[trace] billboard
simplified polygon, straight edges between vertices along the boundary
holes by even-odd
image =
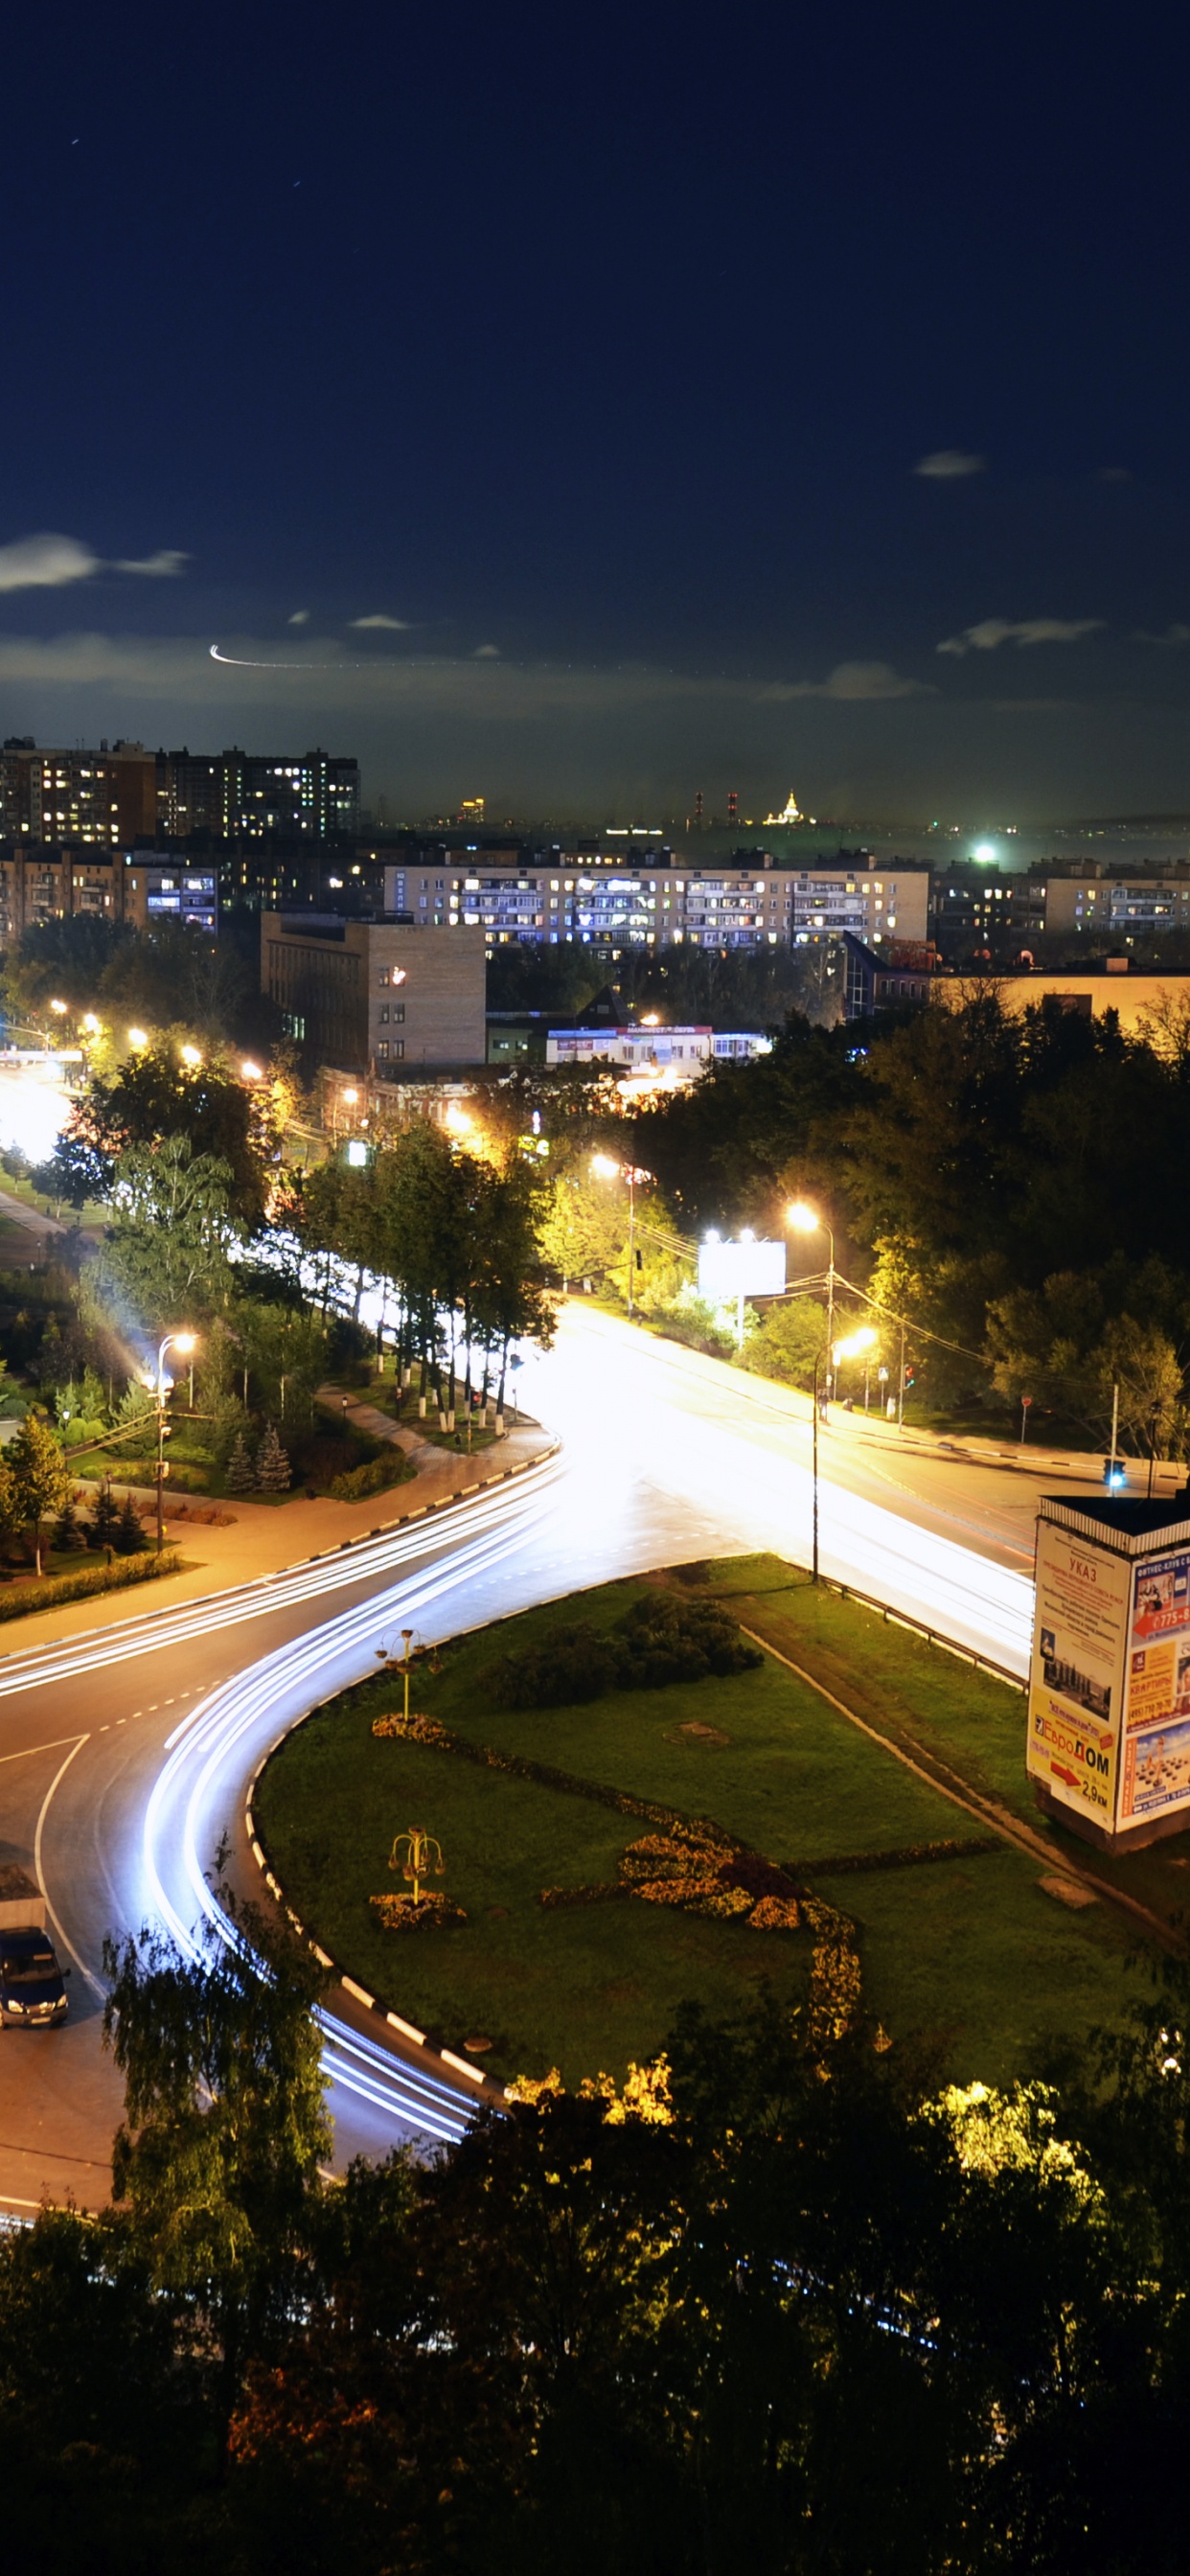
[[[1190,1541],[1131,1558],[1053,1522],[1043,1515],[1038,1520],[1035,1619],[1029,1684],[1027,1770],[1057,1802],[1106,1831],[1125,1834],[1190,1807]]]
[[[1132,1568],[1127,1561],[1042,1518],[1038,1524],[1035,1618],[1029,1689],[1027,1770],[1060,1803],[1090,1816],[1104,1831],[1115,1829],[1120,1743],[1130,1627]]]
[[[1136,1566],[1128,1662],[1124,1762],[1118,1821],[1121,1827],[1190,1802],[1190,1549],[1185,1548],[1145,1558]]]
[[[698,1296],[717,1306],[755,1295],[775,1295],[785,1290],[785,1241],[742,1240],[734,1241],[708,1240],[700,1244],[698,1254]]]

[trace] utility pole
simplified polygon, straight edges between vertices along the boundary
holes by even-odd
[[[905,1382],[905,1356],[906,1326],[902,1319],[900,1331],[900,1358],[898,1404],[898,1429],[903,1428],[903,1413]]]
[[[629,1191],[629,1272],[627,1307],[630,1318],[635,1314],[635,1224],[634,1207],[636,1174],[634,1165],[630,1163],[627,1174]]]
[[[819,1377],[820,1361],[816,1357],[814,1369],[812,1448],[812,1584],[817,1587],[819,1580],[819,1515],[818,1460],[819,1411],[820,1401]]]
[[[1109,1491],[1115,1491],[1115,1483],[1118,1437],[1119,1387],[1118,1381],[1113,1383],[1113,1403],[1110,1458],[1109,1467]]]

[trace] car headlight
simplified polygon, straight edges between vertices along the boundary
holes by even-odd
[[[22,2014],[25,2009],[24,2005],[16,1999],[12,1999],[9,2004],[9,2008],[13,2013]]]

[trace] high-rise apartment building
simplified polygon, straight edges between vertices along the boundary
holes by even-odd
[[[157,819],[156,760],[138,743],[101,744],[98,751],[37,748],[29,741],[10,738],[0,750],[0,840],[31,844],[75,844],[85,847],[108,847],[155,834]]]
[[[303,754],[253,755],[233,746],[217,755],[193,755],[186,749],[157,755],[156,824],[166,839],[184,841],[201,834],[232,840],[273,838],[312,841],[354,836],[359,824],[359,771],[356,759],[332,757],[317,749]]]

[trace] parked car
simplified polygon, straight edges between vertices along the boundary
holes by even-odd
[[[45,1899],[33,1880],[18,1866],[0,1866],[0,2025],[31,2026],[62,2022],[68,2007],[63,1973],[47,1930]]]

